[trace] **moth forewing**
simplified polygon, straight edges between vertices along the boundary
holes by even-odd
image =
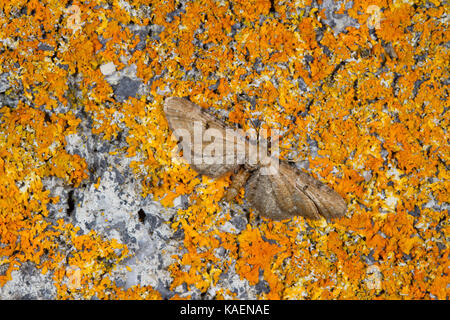
[[[194,121],[194,124],[193,135],[194,133],[192,150],[194,155],[192,164],[201,164],[203,160],[203,123],[200,121]]]
[[[224,147],[223,143],[225,131],[213,128],[210,128],[205,131],[203,139],[205,146],[203,149],[202,159],[203,157],[203,163],[208,164],[224,164]]]
[[[238,133],[234,130],[230,128],[226,128],[225,149],[225,164],[234,164],[241,165],[245,163],[246,157],[246,153],[247,143],[242,135]]]
[[[171,140],[177,141],[177,146],[172,150],[171,155],[175,161],[180,162],[192,163],[192,154],[191,156],[192,144],[191,135],[188,129],[178,128],[172,132]],[[178,153],[183,152],[183,157],[181,158]]]

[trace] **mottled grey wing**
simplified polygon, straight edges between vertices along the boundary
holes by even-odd
[[[215,178],[219,177],[238,168],[245,160],[245,139],[236,133],[230,130],[226,131],[227,127],[223,122],[206,112],[199,106],[186,99],[175,97],[170,97],[165,100],[164,107],[164,111],[170,127],[176,137],[182,144],[184,157],[193,168],[196,171],[200,174]],[[213,139],[207,140],[203,134],[209,129],[215,129],[217,133],[221,133],[221,137],[223,160],[212,163],[206,163],[207,156],[204,156],[204,151],[210,144],[219,142]],[[195,147],[196,140],[194,138],[194,132],[199,133],[194,129],[197,124],[197,129],[201,129],[202,136],[200,138],[202,142],[202,148]],[[237,148],[238,152],[230,152],[234,149],[226,149],[227,144],[239,145],[242,148]],[[190,135],[187,142],[185,136],[182,135],[183,130]],[[224,158],[231,153],[232,160]],[[220,159],[216,156],[210,158]],[[187,160],[187,155],[191,155]]]
[[[252,205],[262,216],[276,220],[282,220],[297,215],[303,216],[310,219],[317,219],[322,216],[328,219],[343,216],[346,210],[346,205],[343,199],[333,190],[324,184],[299,170],[290,166],[286,163],[280,162],[278,169],[272,175],[263,175],[261,169],[255,172],[250,178],[247,184],[246,196]]]

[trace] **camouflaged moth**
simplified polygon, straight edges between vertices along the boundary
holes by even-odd
[[[312,219],[326,218],[327,220],[344,216],[346,209],[346,204],[343,198],[331,188],[304,172],[292,166],[287,162],[267,153],[267,149],[262,147],[261,140],[250,139],[241,132],[234,130],[199,106],[186,99],[175,97],[165,99],[164,110],[170,128],[183,150],[183,158],[200,174],[216,178],[233,171],[232,182],[224,198],[229,202],[237,195],[241,187],[245,186],[247,199],[260,215],[275,220],[283,220],[297,215]]]

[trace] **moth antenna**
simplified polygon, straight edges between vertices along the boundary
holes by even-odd
[[[290,129],[281,136],[280,135],[277,139],[279,142],[281,138],[282,139],[286,137],[289,133],[295,129],[295,127],[293,127]]]
[[[279,142],[281,138],[282,139],[294,129],[295,128],[291,128],[281,136],[276,137],[273,141],[278,143],[278,148],[284,149],[292,151],[296,151],[295,150],[280,146]],[[268,140],[268,150],[271,150],[272,144],[272,139]]]
[[[281,159],[284,161],[291,163],[296,163],[301,159],[301,155],[298,155],[296,158],[292,159]]]
[[[252,117],[251,116],[248,112],[248,111],[243,108],[242,110],[247,116],[250,121],[251,125],[255,131],[255,132],[259,132],[258,131],[254,122],[253,121]]]
[[[290,163],[297,163],[298,161],[299,160],[289,159],[284,159],[282,160]]]
[[[294,152],[298,150],[294,149],[282,146],[278,146],[278,148],[291,151]]]

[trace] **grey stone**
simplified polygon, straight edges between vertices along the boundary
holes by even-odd
[[[419,217],[420,215],[420,208],[416,205],[415,205],[413,210],[409,211],[408,210],[408,214],[409,214],[415,217]]]
[[[123,102],[124,101],[130,97],[136,97],[136,95],[139,89],[140,84],[141,86],[141,81],[137,80],[134,80],[130,78],[125,76],[120,80],[118,85],[114,86],[113,85],[114,94],[116,98],[119,102]]]
[[[231,224],[239,231],[245,230],[247,223],[248,223],[246,218],[240,215],[235,215],[231,220]]]
[[[116,72],[116,68],[114,63],[113,62],[109,62],[100,66],[100,71],[101,71],[103,75],[108,76]]]
[[[152,232],[158,228],[161,224],[162,223],[162,219],[157,215],[153,214],[147,214],[146,216],[146,220],[148,223],[150,232]]]
[[[342,32],[346,32],[346,27],[354,27],[359,28],[359,25],[357,21],[346,14],[338,14],[336,13],[340,8],[343,2],[344,1],[324,0],[319,6],[319,10],[325,9],[325,13],[326,19],[324,19],[324,23],[330,26],[333,30],[336,35]],[[353,7],[353,3],[345,3],[345,8],[348,9]]]
[[[308,88],[303,78],[299,76],[297,80],[298,86],[301,91],[308,91]]]
[[[255,289],[257,294],[265,293],[269,293],[270,291],[270,287],[267,281],[263,280],[261,280],[256,284]]]
[[[4,286],[0,286],[0,300],[17,300],[56,299],[56,288],[53,284],[52,275],[50,272],[45,275],[41,273],[41,270],[37,269],[34,263],[30,262],[26,262],[20,266],[20,270],[15,270],[11,272],[12,280],[8,281]]]
[[[11,88],[11,86],[8,79],[9,73],[5,72],[5,73],[0,74],[0,93],[4,93],[5,92],[9,89]]]
[[[307,138],[307,142],[309,146],[310,152],[311,157],[314,159],[314,158],[318,157],[318,145],[317,141],[313,140],[309,135]]]
[[[54,51],[54,48],[51,46],[45,43],[39,43],[37,48],[38,50],[47,51]]]
[[[150,36],[153,40],[160,41],[160,37],[159,36],[164,29],[165,29],[164,26],[161,26],[159,25],[154,24],[150,26],[149,30]]]

